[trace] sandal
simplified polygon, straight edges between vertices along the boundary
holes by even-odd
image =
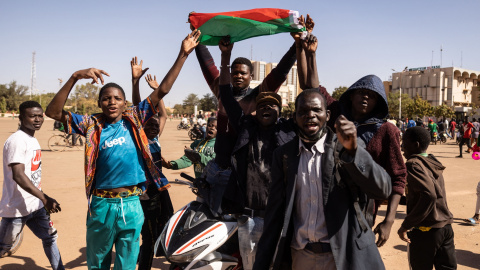
[[[464,221],[470,225],[474,225],[475,226],[480,224],[478,220],[476,220],[473,218],[467,218],[469,219],[464,219]]]

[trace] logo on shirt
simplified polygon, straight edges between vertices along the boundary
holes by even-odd
[[[41,162],[41,150],[34,150],[34,152],[31,165],[31,170],[32,172],[37,170],[40,166]]]
[[[121,138],[110,140],[112,141],[105,141],[104,146],[103,144],[102,149],[104,149],[112,147],[115,145],[121,145],[126,142],[125,137],[119,137]]]
[[[30,179],[34,186],[40,189],[41,189],[40,180],[41,182],[41,151],[39,148],[38,150],[34,150],[33,157],[31,161],[31,179]]]

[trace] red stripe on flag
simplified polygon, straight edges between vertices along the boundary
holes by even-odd
[[[225,16],[238,17],[246,19],[254,20],[260,22],[266,22],[274,19],[278,19],[285,18],[289,16],[289,10],[282,9],[268,8],[262,8],[260,9],[255,9],[240,11],[225,12],[215,13],[193,13],[189,15],[189,19],[191,24],[197,29],[201,26],[206,22],[216,16],[221,15]]]

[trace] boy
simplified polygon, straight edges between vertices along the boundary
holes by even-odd
[[[422,127],[414,127],[407,130],[403,137],[403,152],[406,159],[408,192],[407,197],[407,215],[398,232],[399,237],[409,244],[408,253],[411,269],[432,269],[433,265],[437,269],[456,269],[456,262],[454,242],[454,234],[452,229],[453,215],[448,209],[443,175],[444,166],[431,154],[427,156],[426,151],[430,143],[430,133]]]
[[[215,158],[215,153],[214,148],[216,139],[217,129],[217,118],[209,118],[206,131],[206,135],[205,139],[200,139],[196,140],[191,144],[190,149],[198,153],[192,153],[186,154],[180,158],[176,160],[166,162],[163,166],[169,169],[177,170],[189,167],[193,164],[194,166],[195,177],[199,179],[202,175],[206,166],[209,161]]]
[[[51,223],[49,213],[55,213],[61,210],[59,203],[54,199],[44,194],[41,188],[41,148],[37,140],[34,136],[35,132],[40,129],[44,121],[42,106],[34,101],[25,101],[19,107],[20,129],[10,136],[5,143],[3,153],[3,166],[4,178],[2,199],[0,203],[0,215],[2,219],[0,226],[0,258],[12,254],[8,252],[16,238],[26,224],[34,234],[42,240],[45,253],[48,258],[53,269],[64,269],[56,241],[58,236]]]

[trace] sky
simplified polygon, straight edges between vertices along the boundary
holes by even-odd
[[[318,37],[317,62],[320,82],[330,93],[338,86],[348,86],[365,75],[374,74],[387,81],[394,70],[401,71],[406,65],[410,68],[440,65],[447,67],[453,66],[480,71],[480,39],[478,33],[480,25],[480,0],[374,1],[370,0],[334,1],[286,1],[282,0],[270,1],[225,1],[182,1],[127,1],[121,0],[87,1],[38,1],[0,1],[0,85],[16,80],[18,84],[30,86],[32,52],[36,51],[36,88],[42,93],[59,91],[59,78],[65,81],[77,70],[93,67],[103,69],[111,75],[105,82],[116,82],[124,88],[129,99],[131,92],[131,80],[130,59],[135,56],[143,60],[144,66],[150,68],[148,72],[161,81],[176,59],[182,41],[190,31],[187,22],[188,13],[192,11],[207,13],[243,10],[257,8],[278,8],[296,10],[303,14],[310,14],[315,22],[314,35]],[[294,41],[288,33],[275,35],[254,38],[235,43],[231,59],[241,56],[268,62],[278,62]],[[164,99],[167,106],[171,107],[181,102],[190,92],[201,96],[211,92],[201,73],[195,54],[191,53],[171,91]],[[151,91],[144,79],[140,85],[142,98],[146,97]],[[220,63],[219,47],[209,46],[216,63]],[[441,64],[440,53],[441,46],[443,50]],[[84,79],[77,84],[89,83]]]

